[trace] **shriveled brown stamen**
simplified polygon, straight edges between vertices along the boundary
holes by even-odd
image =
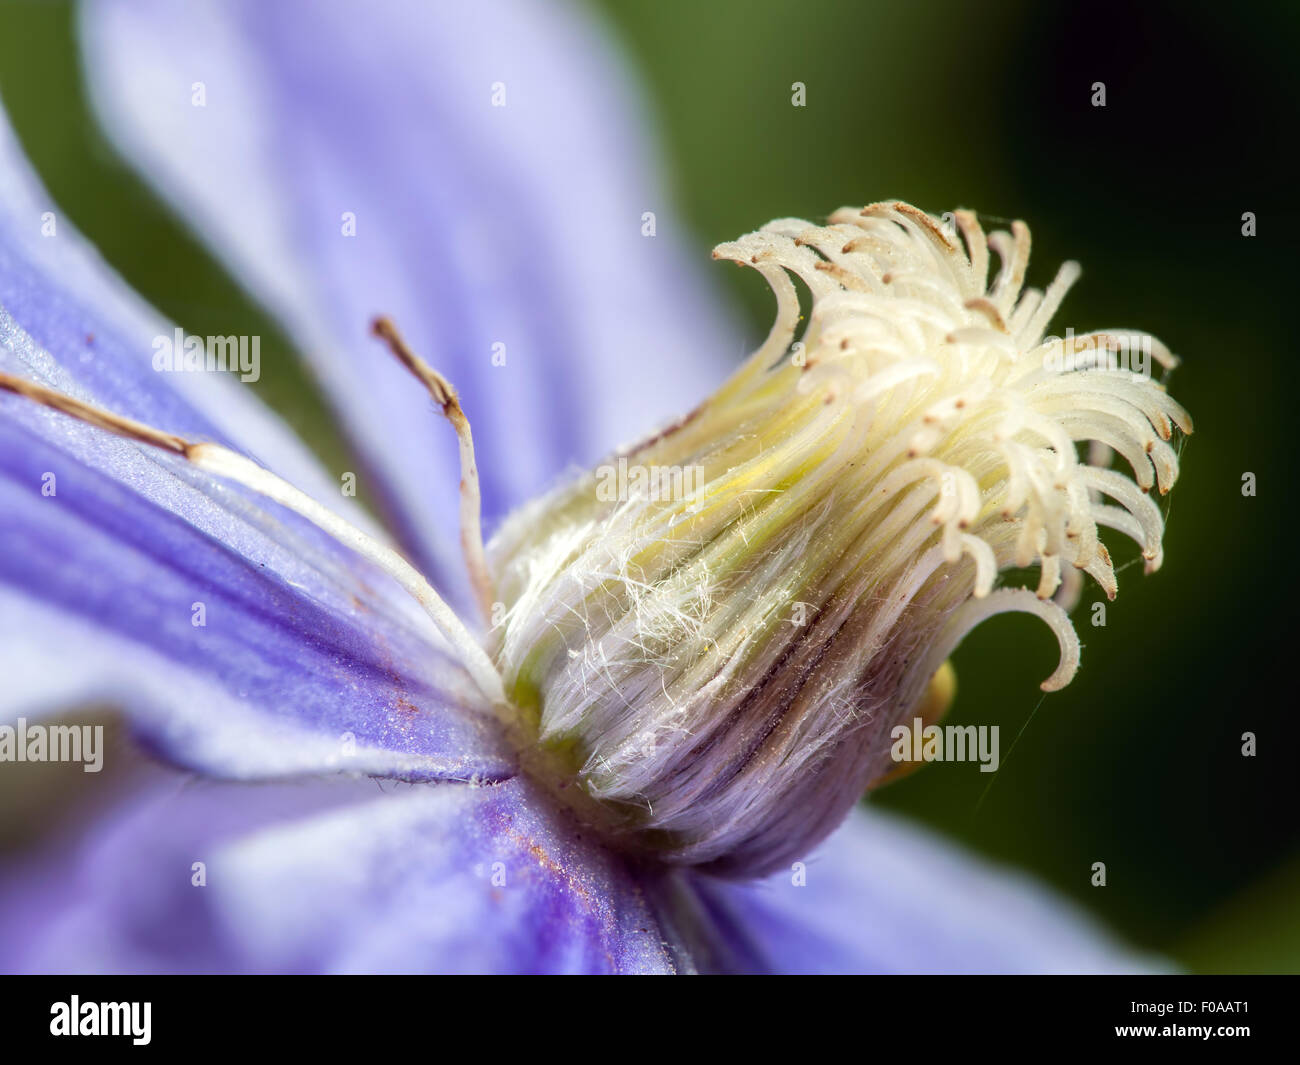
[[[178,436],[161,431],[132,419],[97,408],[75,398],[37,384],[27,379],[0,372],[0,389],[22,396],[35,402],[122,437],[164,449],[185,456],[190,445]]]
[[[372,333],[385,342],[394,355],[426,388],[456,432],[460,447],[461,480],[460,485],[460,511],[461,545],[477,602],[485,621],[491,618],[495,594],[493,583],[487,564],[481,529],[481,491],[470,424],[452,384],[410,349],[389,317],[379,316],[372,321]]]
[[[354,526],[283,479],[244,456],[218,444],[188,441],[121,415],[98,408],[27,379],[0,372],[0,388],[121,437],[178,454],[196,468],[244,486],[306,518],[336,540],[391,575],[426,611],[490,703],[500,707],[506,703],[500,677],[488,656],[424,577],[395,551]]]

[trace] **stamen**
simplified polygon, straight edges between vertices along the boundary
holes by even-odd
[[[182,438],[158,430],[129,418],[103,411],[75,398],[44,387],[27,379],[0,372],[0,388],[117,435],[185,456],[188,445]]]
[[[1031,244],[1030,232],[1023,222],[1014,221],[1010,235],[1005,231],[996,231],[988,236],[988,243],[998,254],[1001,260],[1001,267],[988,297],[1006,314],[1012,309],[1021,290],[1030,254]]]
[[[480,610],[485,621],[490,619],[496,597],[486,560],[481,527],[481,492],[470,425],[452,385],[408,347],[389,318],[380,315],[372,323],[372,333],[383,340],[408,370],[423,383],[456,432],[460,447],[461,480],[460,485],[460,520],[462,549]]]
[[[281,478],[231,450],[213,443],[196,443],[96,407],[23,378],[0,372],[0,388],[119,436],[177,454],[198,469],[235,482],[295,512],[394,578],[422,606],[457,652],[465,669],[494,706],[505,704],[502,680],[490,659],[456,615],[418,571],[399,554],[350,524]]]
[[[527,693],[541,746],[556,753],[579,784],[567,789],[618,808],[616,832],[685,863],[724,860],[727,871],[772,871],[800,853],[860,791],[861,784],[893,770],[880,745],[890,723],[910,723],[937,668],[970,628],[998,612],[1024,611],[1046,622],[1057,639],[1060,660],[1043,689],[1063,688],[1079,666],[1080,644],[1065,609],[1077,603],[1086,576],[1110,599],[1117,593],[1115,567],[1098,527],[1135,538],[1149,571],[1160,565],[1163,520],[1153,494],[1174,484],[1180,461],[1171,434],[1191,422],[1158,382],[1132,372],[1113,372],[1108,349],[1131,352],[1135,333],[1046,341],[1042,334],[1079,270],[1067,262],[1046,290],[1024,286],[1031,238],[1023,222],[986,236],[973,212],[956,212],[954,228],[903,204],[888,202],[834,212],[824,226],[783,217],[713,253],[762,272],[777,296],[777,320],[765,346],[680,428],[655,438],[638,460],[703,471],[705,489],[693,502],[644,500],[592,506],[592,474],[509,520],[492,547],[508,612],[497,660],[509,690]],[[801,361],[783,357],[800,321],[797,282],[811,293]],[[1084,465],[1078,441],[1088,442],[1091,461],[1109,464],[1112,448],[1133,464],[1134,474]],[[1029,588],[997,588],[1005,570],[1034,565],[1039,571]],[[1151,340],[1151,361],[1173,357]]]
[[[1041,335],[1049,322],[1056,313],[1065,297],[1081,275],[1080,263],[1069,259],[1059,267],[1057,275],[1045,291],[1033,315],[1022,328],[1028,337],[1037,337]]]
[[[965,240],[972,279],[975,288],[982,293],[986,289],[989,258],[987,239],[975,213],[967,210],[959,210],[954,213],[956,222]]]

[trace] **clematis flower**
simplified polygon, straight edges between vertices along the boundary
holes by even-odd
[[[668,217],[600,37],[564,8],[485,4],[451,13],[372,4],[359,34],[349,5],[167,4],[87,6],[83,26],[93,88],[117,141],[300,343],[364,463],[388,526],[357,507],[284,426],[230,376],[156,372],[152,341],[173,329],[130,293],[59,215],[0,125],[0,649],[5,719],[40,721],[73,703],[111,702],[157,760],[89,826],[8,875],[0,915],[4,969],[138,971],[1116,971],[1145,965],[1043,890],[856,802],[896,767],[887,737],[896,723],[941,713],[951,685],[943,660],[971,626],[997,611],[1028,609],[1049,623],[1063,653],[1045,688],[1066,684],[1080,656],[1064,607],[1081,571],[1115,592],[1099,525],[1136,538],[1151,569],[1160,562],[1160,514],[1142,490],[1172,484],[1178,461],[1166,442],[1187,416],[1151,378],[1108,369],[1116,329],[1057,342],[1042,335],[1077,269],[1068,265],[1046,291],[1023,290],[1029,231],[985,235],[969,212],[947,224],[897,202],[833,214],[825,226],[781,220],[714,253],[759,269],[777,292],[777,321],[765,344],[725,381],[730,330],[663,221]],[[1075,441],[1096,441],[1132,464],[1135,480],[1082,458]],[[1006,569],[1038,564],[1035,591],[996,587]],[[811,320],[795,347],[799,308],[791,273],[812,290]],[[694,410],[603,462],[619,438]],[[652,241],[635,224],[650,209],[661,222]],[[990,245],[1003,264],[989,283]]]

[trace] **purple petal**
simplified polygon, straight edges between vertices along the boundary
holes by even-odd
[[[52,707],[58,694],[108,699],[123,705],[154,744],[178,761],[216,773],[245,776],[337,768],[413,776],[498,777],[514,771],[512,759],[485,718],[461,708],[479,701],[462,669],[437,650],[431,624],[395,585],[304,521],[156,453],[6,394],[0,396],[0,674],[6,677],[0,714],[7,718]],[[170,331],[128,294],[61,218],[54,237],[41,238],[41,213],[53,209],[27,169],[1,116],[0,120],[0,367],[169,430],[206,439],[271,448],[272,466],[300,476],[345,516],[359,517],[276,420],[222,376],[153,373],[150,337]],[[206,626],[194,625],[194,603],[204,604]]]
[[[28,164],[3,112],[0,108],[0,305],[19,321],[0,320],[0,341],[6,349],[29,338],[31,375],[118,412],[183,435],[235,444],[308,493],[336,501],[338,511],[351,521],[373,531],[379,528],[355,505],[339,496],[337,481],[329,479],[307,447],[258,401],[252,389],[226,374],[157,373],[151,365],[155,338],[172,335],[174,329],[125,285],[61,213]],[[39,366],[37,352],[46,357]]]
[[[565,5],[500,2],[456,6],[371,2],[360,27],[355,5],[339,2],[169,4],[141,2],[84,6],[83,32],[93,92],[110,132],[147,179],[191,217],[237,276],[282,319],[315,367],[364,459],[381,478],[409,550],[445,587],[463,588],[444,516],[453,513],[458,477],[454,442],[423,394],[366,333],[373,314],[391,313],[414,347],[456,383],[475,429],[488,521],[542,489],[571,462],[590,463],[615,445],[693,407],[739,349],[691,261],[640,135],[641,121],[605,40]],[[643,212],[656,213],[657,236],[642,237]],[[505,344],[506,366],[493,366],[493,344]],[[356,236],[342,235],[344,212],[355,216]],[[192,105],[196,82],[202,82],[207,106]],[[497,84],[504,85],[505,107],[491,105]]]
[[[1151,972],[1159,967],[1157,960],[1131,954],[1073,908],[1023,875],[997,869],[902,820],[860,807],[809,861],[758,883],[733,883],[702,877],[676,887],[675,906],[679,922],[690,920],[711,933],[695,946],[703,965],[740,971],[794,973],[1082,973]]]
[[[0,896],[0,968],[6,971],[503,972],[662,972],[672,968],[635,882],[617,861],[574,836],[564,822],[540,812],[527,785],[518,779],[498,786],[398,785],[379,791],[370,781],[244,786],[195,782],[183,787],[171,776],[93,829],[72,862],[53,857],[17,878]],[[205,887],[192,885],[195,861],[204,862]]]

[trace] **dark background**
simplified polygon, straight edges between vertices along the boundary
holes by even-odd
[[[1034,620],[1002,617],[978,629],[955,654],[960,690],[949,721],[1002,726],[1002,769],[990,778],[970,764],[937,764],[879,792],[873,800],[927,822],[992,857],[1024,867],[1089,907],[1135,943],[1161,950],[1196,970],[1300,970],[1300,862],[1294,682],[1293,463],[1286,453],[1295,419],[1296,137],[1300,113],[1300,5],[943,3],[605,1],[596,3],[644,83],[677,196],[701,253],[776,216],[823,217],[839,206],[899,196],[935,213],[966,205],[995,218],[1024,217],[1034,230],[1030,283],[1043,286],[1064,258],[1079,258],[1086,271],[1053,328],[1132,327],[1150,330],[1184,357],[1170,390],[1197,418],[1178,485],[1167,499],[1166,566],[1150,579],[1127,567],[1104,629],[1090,625],[1091,586],[1075,617],[1085,648],[1083,669],[1069,689],[1041,701],[1037,685],[1055,660],[1052,637]],[[113,155],[87,110],[67,3],[25,1],[0,4],[0,91],[18,132],[57,202],[146,299],[193,333],[260,333],[265,363],[259,388],[334,468],[346,468],[346,453],[280,333]],[[746,271],[721,270],[721,280],[761,337],[773,313],[766,285]],[[1107,887],[1089,885],[1094,861],[1107,863]],[[1257,757],[1241,756],[1242,732],[1258,735]],[[807,107],[791,107],[792,82],[807,85]],[[1258,496],[1242,497],[1242,473],[1257,475]],[[1241,235],[1244,211],[1256,213],[1258,236]],[[1107,106],[1091,106],[1096,81],[1106,83]]]

